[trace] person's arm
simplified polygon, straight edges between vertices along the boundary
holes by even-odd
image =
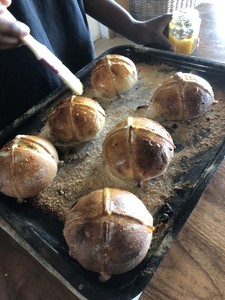
[[[4,50],[12,48],[17,47],[22,44],[20,38],[24,36],[29,33],[29,28],[24,24],[20,22],[11,21],[7,16],[5,12],[7,8],[11,3],[11,0],[0,0],[0,50]]]
[[[111,0],[84,0],[85,9],[87,14],[114,31],[120,34],[126,38],[138,44],[146,45],[149,44],[158,44],[163,49],[174,51],[174,48],[167,38],[164,33],[172,17],[170,14],[168,14],[146,21],[138,21],[133,18],[126,10],[115,1]]]

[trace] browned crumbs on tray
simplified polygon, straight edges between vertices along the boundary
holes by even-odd
[[[106,110],[106,123],[104,128],[95,140],[76,146],[72,153],[63,155],[64,164],[59,170],[57,175],[52,184],[49,186],[34,199],[35,205],[42,209],[52,213],[62,220],[79,198],[95,190],[107,187],[124,189],[133,193],[142,200],[150,212],[154,214],[158,207],[162,206],[168,198],[172,198],[174,194],[174,190],[190,186],[194,186],[196,183],[192,181],[173,183],[173,176],[189,170],[193,164],[191,158],[202,153],[208,149],[218,146],[224,137],[225,111],[225,93],[213,85],[215,99],[219,102],[212,105],[206,113],[190,122],[182,121],[177,122],[171,121],[166,121],[155,118],[152,113],[150,100],[154,91],[165,78],[175,73],[176,69],[165,64],[155,65],[148,65],[144,64],[137,64],[137,69],[141,70],[139,74],[139,79],[135,87],[120,98],[99,98],[89,86],[85,91],[85,96],[95,99]],[[112,176],[108,170],[102,159],[102,143],[107,132],[118,122],[128,116],[134,116],[151,118],[157,121],[169,131],[176,144],[183,145],[183,147],[179,152],[175,152],[173,160],[165,172],[156,178],[144,182],[142,187],[138,187],[137,182],[120,180]]]

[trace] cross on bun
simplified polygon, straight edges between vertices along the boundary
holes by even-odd
[[[115,54],[110,54],[98,60],[96,64],[92,70],[91,77],[91,85],[100,95],[112,97],[113,96],[119,96],[129,90],[134,86],[138,79],[136,67],[132,60],[124,56]]]
[[[79,143],[85,142],[92,139],[96,137],[99,132],[101,131],[105,124],[105,112],[98,102],[87,97],[81,96],[72,96],[55,106],[49,115],[47,125],[47,129],[51,137],[58,142],[66,144]]]
[[[78,200],[78,201],[68,214],[66,218],[63,233],[69,248],[70,255],[74,258],[85,268],[92,271],[100,273],[100,280],[105,281],[109,279],[111,275],[124,273],[136,267],[145,257],[149,248],[152,239],[153,225],[153,218],[141,200],[130,192],[124,190],[108,188],[94,191]]]
[[[53,180],[57,173],[59,161],[57,152],[54,146],[49,141],[37,136],[27,135],[17,135],[14,139],[8,142],[0,151],[0,191],[6,195],[17,198],[19,200],[26,198],[32,197],[38,194],[48,186]]]
[[[118,123],[108,134],[107,134],[103,144],[103,157],[111,172],[115,176],[122,179],[128,179],[140,181],[147,180],[164,172],[172,159],[174,152],[174,146],[172,138],[165,128],[155,121],[145,118],[129,117]]]
[[[153,95],[151,100],[152,104],[152,108],[154,113],[168,120],[190,120],[199,116],[206,112],[211,105],[214,101],[214,95],[213,90],[211,86],[208,81],[203,78],[195,74],[178,72],[164,80],[156,90]]]

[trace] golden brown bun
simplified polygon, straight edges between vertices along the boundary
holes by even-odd
[[[173,156],[174,152],[174,146],[173,141],[169,133],[160,124],[149,119],[129,117],[117,124],[107,135],[103,144],[103,157],[110,170],[114,176],[124,179],[130,179],[139,181],[143,181],[159,175],[160,174],[165,171]]]
[[[0,191],[6,195],[20,199],[32,197],[38,194],[50,184],[57,173],[59,160],[57,152],[54,146],[49,141],[37,136],[25,135],[17,135],[14,139],[7,143],[0,151]]]
[[[156,115],[159,115],[168,120],[189,120],[197,117],[203,114],[210,106],[214,101],[214,94],[212,88],[208,82],[204,79],[199,76],[189,73],[178,72],[164,81],[163,81],[154,93],[151,100],[152,102],[153,110]]]
[[[110,96],[118,96],[124,93],[129,90],[134,86],[137,81],[137,72],[136,67],[132,60],[128,58],[121,55],[111,54],[112,55],[107,55],[99,60],[94,67],[91,74],[91,84],[94,89],[101,95],[112,97]]]
[[[72,96],[56,106],[49,115],[48,120],[48,129],[50,133],[50,136],[54,137],[58,141],[69,144],[76,142],[81,143],[89,140],[95,138],[97,134],[101,131],[104,126],[105,122],[105,112],[98,102],[86,97],[80,96]]]
[[[79,199],[66,217],[64,229],[63,233],[69,248],[70,255],[74,258],[86,269],[100,273],[100,280],[104,281],[110,278],[111,274],[119,274],[124,273],[134,268],[143,260],[146,255],[151,243],[153,227],[153,218],[140,199],[130,192],[123,190],[107,188],[95,191]]]

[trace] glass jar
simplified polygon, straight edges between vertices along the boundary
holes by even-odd
[[[178,10],[174,12],[172,20],[169,25],[169,39],[172,44],[176,47],[176,53],[191,54],[196,50],[198,44],[199,38],[199,33],[201,21],[198,10],[194,9],[188,9],[184,10]]]

